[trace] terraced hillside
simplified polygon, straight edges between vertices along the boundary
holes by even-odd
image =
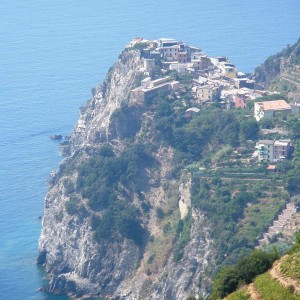
[[[292,99],[294,97],[298,98],[299,97],[300,87],[300,67],[299,65],[295,65],[289,67],[282,72],[280,76],[279,80],[274,80],[274,81],[270,83],[270,89],[275,90],[281,92],[288,92],[288,93]]]
[[[292,197],[290,202],[286,204],[286,206],[263,235],[259,242],[259,246],[262,247],[269,244],[273,244],[278,241],[284,244],[290,244],[293,242],[295,233],[300,230],[300,213],[297,208],[295,201],[298,197]]]
[[[279,92],[288,94],[289,97],[296,100],[300,100],[300,38],[298,42],[291,46],[289,46],[276,55],[271,56],[261,65],[255,70],[255,79],[264,84],[268,88]]]

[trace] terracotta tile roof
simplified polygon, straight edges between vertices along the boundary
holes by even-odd
[[[268,110],[286,110],[291,109],[291,106],[284,100],[274,100],[276,101],[272,101],[258,102],[258,106],[259,104],[265,111]]]

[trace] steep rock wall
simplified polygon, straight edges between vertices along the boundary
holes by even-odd
[[[120,108],[121,104],[127,104],[129,101],[129,96],[130,90],[140,83],[138,81],[141,74],[141,69],[143,65],[138,51],[125,51],[120,55],[119,59],[109,71],[104,81],[96,89],[93,97],[85,106],[81,108],[81,113],[70,142],[71,153],[85,146],[95,147],[96,145],[109,139],[109,133],[110,117],[116,109]]]
[[[153,137],[153,115],[143,106],[130,103],[130,90],[138,84],[141,77],[142,60],[139,52],[130,50],[122,53],[102,84],[95,89],[93,98],[81,109],[80,117],[65,151],[68,155],[61,164],[58,172],[52,176],[49,190],[45,199],[45,209],[42,232],[40,237],[38,262],[43,265],[52,278],[44,290],[54,293],[65,293],[78,297],[89,295],[97,295],[111,299],[183,299],[189,295],[191,290],[203,295],[210,284],[203,275],[208,265],[213,265],[214,261],[212,242],[209,236],[209,228],[204,216],[197,210],[192,210],[191,238],[187,244],[180,262],[174,262],[172,245],[175,241],[171,235],[168,239],[168,251],[164,252],[165,257],[154,272],[147,273],[146,267],[150,249],[149,242],[151,237],[155,239],[163,238],[162,222],[157,217],[156,210],[161,207],[170,207],[170,224],[175,224],[180,218],[178,203],[179,188],[185,186],[184,194],[189,194],[190,182],[186,185],[186,176],[178,182],[170,177],[173,164],[173,148],[156,144],[153,151],[156,162],[156,167],[146,171],[145,176],[148,180],[143,181],[142,196],[127,188],[127,196],[141,212],[141,221],[148,234],[143,245],[139,247],[131,240],[95,242],[91,225],[92,212],[87,204],[87,199],[81,198],[80,211],[76,214],[67,214],[65,203],[69,200],[65,185],[66,180],[76,182],[76,166],[104,143],[109,141],[115,153],[119,153],[127,147],[123,138],[131,137],[137,140],[147,132],[150,141],[159,139]],[[169,204],[170,197],[162,185],[171,185],[175,191],[174,205]],[[150,211],[143,214],[140,204],[140,196],[149,204]],[[118,109],[123,105],[129,106],[120,113]],[[70,173],[70,165],[75,170]]]

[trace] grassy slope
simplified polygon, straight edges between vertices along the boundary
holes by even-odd
[[[266,273],[257,277],[254,282],[256,288],[261,296],[264,300],[300,300],[300,295],[294,294],[294,293],[292,288],[286,288],[282,286],[267,273]]]
[[[284,276],[300,281],[300,253],[295,253],[293,254],[292,254],[283,259],[282,264],[281,262],[280,270]]]
[[[242,290],[239,290],[231,294],[224,299],[226,300],[249,300],[251,299],[250,296],[245,289],[240,289]]]

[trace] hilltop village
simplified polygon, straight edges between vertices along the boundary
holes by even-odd
[[[141,81],[141,86],[132,91],[132,96],[140,100],[144,100],[149,96],[159,92],[175,91],[179,90],[179,81],[172,80],[172,76],[168,76],[174,71],[183,76],[188,76],[194,80],[190,92],[193,97],[189,100],[196,104],[201,105],[217,102],[225,108],[230,109],[231,107],[240,108],[245,108],[248,101],[271,94],[272,93],[264,89],[264,87],[251,79],[251,75],[240,72],[237,69],[226,57],[210,57],[206,54],[202,52],[200,48],[193,47],[177,40],[164,38],[154,41],[150,41],[140,38],[136,38],[126,47],[133,48],[140,48],[144,62],[144,73],[147,77]],[[152,73],[157,67],[161,68],[160,72]]]
[[[279,93],[266,90],[262,84],[256,82],[253,78],[253,74],[248,74],[238,71],[237,67],[226,57],[210,57],[199,48],[191,46],[183,42],[168,38],[163,38],[156,40],[148,40],[141,38],[134,38],[126,48],[130,49],[135,48],[140,50],[144,63],[143,71],[145,76],[141,81],[139,86],[131,91],[131,100],[139,102],[143,102],[160,94],[168,95],[172,93],[180,100],[183,94],[188,94],[189,106],[186,102],[186,97],[182,100],[182,104],[187,107],[185,114],[186,118],[191,118],[199,113],[203,106],[216,105],[224,110],[253,108],[253,116],[258,122],[264,118],[269,119],[291,115],[300,115],[300,102],[287,103],[285,99],[280,99]],[[265,161],[271,163],[289,158],[293,148],[290,138],[284,139],[267,139],[261,140],[257,143],[252,157],[260,162]],[[262,130],[262,134],[278,133],[274,130]],[[191,81],[191,85],[181,85],[187,80]],[[265,98],[269,101],[258,101]],[[270,101],[272,97],[277,100]]]

